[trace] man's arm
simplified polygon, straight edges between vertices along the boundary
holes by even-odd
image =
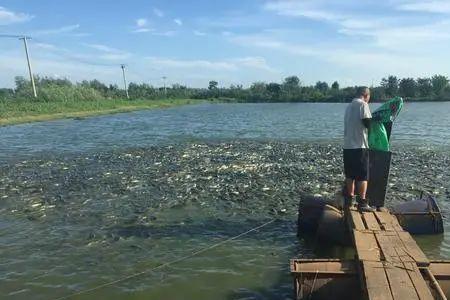
[[[361,106],[361,110],[360,113],[361,119],[365,127],[368,129],[370,128],[371,122],[376,121],[380,121],[382,117],[378,116],[373,117],[370,111],[369,105],[366,103],[365,103]]]
[[[362,119],[362,121],[365,127],[369,129],[372,122],[373,122],[381,121],[382,120],[381,116],[374,116],[370,118],[366,118]]]

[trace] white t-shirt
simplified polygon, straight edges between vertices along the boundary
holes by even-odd
[[[359,98],[355,98],[347,107],[345,114],[344,133],[344,149],[354,149],[369,148],[368,141],[368,129],[363,125],[362,119],[372,118],[369,106],[365,101]]]

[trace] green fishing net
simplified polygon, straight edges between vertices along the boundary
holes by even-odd
[[[382,151],[390,151],[390,146],[388,132],[386,127],[392,124],[400,112],[403,106],[403,101],[401,97],[397,97],[387,101],[372,113],[373,122],[371,122],[371,126],[369,130],[369,135],[368,139],[369,143],[369,148],[372,149]]]

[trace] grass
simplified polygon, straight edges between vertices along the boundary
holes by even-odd
[[[50,120],[67,118],[84,117],[141,110],[150,109],[165,108],[202,102],[202,100],[182,99],[148,100],[135,100],[113,99],[100,99],[102,100],[80,101],[64,101],[46,102],[26,100],[0,100],[0,126],[11,125],[16,124]]]

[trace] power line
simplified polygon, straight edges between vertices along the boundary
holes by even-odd
[[[21,35],[16,35],[4,34],[0,34],[0,37],[11,38],[22,38],[27,36]]]

